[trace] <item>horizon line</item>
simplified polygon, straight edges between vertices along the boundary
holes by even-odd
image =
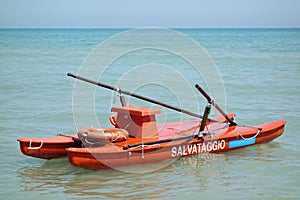
[[[144,26],[146,27],[0,27],[0,29],[138,29],[149,28],[174,29],[300,29],[300,27],[154,27],[150,27]]]

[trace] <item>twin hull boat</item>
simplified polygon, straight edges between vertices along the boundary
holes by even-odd
[[[161,124],[156,124],[156,115],[161,113],[161,109],[152,109],[145,107],[137,107],[130,105],[126,105],[122,98],[120,89],[109,86],[78,76],[71,74],[67,75],[100,86],[119,92],[122,105],[121,107],[113,107],[111,111],[117,113],[109,118],[114,128],[103,129],[87,128],[81,130],[76,134],[64,135],[60,134],[50,138],[20,138],[18,139],[22,153],[28,156],[45,159],[53,159],[68,156],[70,163],[76,166],[93,170],[116,168],[124,166],[140,164],[153,163],[204,153],[216,153],[225,152],[242,148],[257,144],[266,143],[271,141],[283,134],[286,121],[280,120],[251,127],[237,125],[234,121],[235,114],[230,114],[226,115],[216,103],[196,84],[196,87],[204,96],[208,101],[208,105],[205,110],[203,116],[140,96],[136,94],[124,91],[122,93],[128,95],[167,107],[168,108],[188,114],[201,119]],[[223,115],[210,119],[208,116],[211,104]]]
[[[65,135],[60,135],[50,138],[22,138],[18,139],[22,153],[28,156],[45,159],[53,159],[68,156],[69,160],[73,165],[84,168],[93,170],[113,168],[130,165],[160,162],[165,160],[194,155],[207,152],[210,153],[217,153],[224,152],[246,147],[251,145],[269,142],[281,135],[284,131],[286,121],[282,120],[259,125],[255,127],[237,126],[232,126],[222,122],[227,122],[225,118],[220,116],[212,119],[221,122],[206,122],[206,131],[203,132],[203,136],[199,138],[198,134],[200,126],[199,120],[193,120],[181,122],[173,122],[160,125],[157,125],[155,120],[151,121],[148,120],[154,111],[148,108],[142,107],[126,106],[111,109],[119,111],[116,122],[115,127],[119,128],[123,128],[129,132],[129,136],[126,140],[117,142],[103,141],[90,145],[83,143],[77,134]],[[134,119],[134,124],[126,127],[118,126],[118,124],[125,125]],[[126,118],[122,117],[126,112],[132,117]],[[227,115],[233,120],[234,114]],[[140,116],[140,122],[137,121]]]

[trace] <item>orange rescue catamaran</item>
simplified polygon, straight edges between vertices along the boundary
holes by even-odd
[[[234,121],[235,114],[225,114],[212,98],[198,85],[196,85],[197,90],[206,98],[208,102],[203,115],[198,114],[179,108],[133,93],[82,77],[69,73],[68,76],[100,86],[115,91],[119,93],[122,106],[118,107],[112,107],[111,111],[117,113],[109,118],[114,128],[98,128],[88,127],[79,131],[77,134],[65,135],[60,134],[51,138],[22,138],[18,139],[22,153],[29,156],[46,159],[53,159],[68,156],[70,162],[76,166],[92,170],[105,169],[138,164],[153,163],[181,157],[190,156],[206,152],[211,153],[217,153],[229,151],[254,145],[269,142],[280,136],[284,132],[285,120],[280,120],[259,125],[253,127],[237,125]],[[130,105],[126,105],[123,94],[128,95],[180,112],[190,115],[201,120],[196,119],[182,122],[172,122],[164,124],[156,124],[156,115],[161,113],[161,109],[152,109],[145,107],[137,107]],[[212,105],[221,113],[221,116],[213,118],[208,118],[210,111]]]

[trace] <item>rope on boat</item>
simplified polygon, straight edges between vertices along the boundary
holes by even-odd
[[[28,149],[31,150],[40,150],[38,149],[42,148],[43,144],[43,140],[41,140],[41,142],[40,146],[36,147],[32,147],[31,144],[32,146],[32,141],[31,139],[29,145]]]
[[[81,137],[82,147],[93,147],[102,146],[106,144],[107,143],[101,142],[92,142],[88,141],[87,136],[83,136]]]
[[[128,148],[125,148],[131,150],[137,149],[141,147],[142,147],[142,157],[144,160],[144,154],[143,156],[144,152],[144,148],[147,147],[152,147],[156,146],[160,147],[160,144],[159,143],[155,144],[148,145],[142,142],[140,145],[131,147],[129,145]]]
[[[249,138],[245,138],[240,132],[239,134],[243,140],[250,140],[257,137],[260,133],[262,129],[258,129],[257,133],[253,136]]]
[[[120,137],[120,135],[119,135],[114,139],[112,139],[112,142],[116,142]]]

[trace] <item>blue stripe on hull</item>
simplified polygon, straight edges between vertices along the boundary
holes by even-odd
[[[243,140],[245,139],[239,140],[234,140],[229,142],[229,148],[235,148],[249,145],[254,144],[256,140],[256,138],[251,138],[253,139],[249,139]]]

